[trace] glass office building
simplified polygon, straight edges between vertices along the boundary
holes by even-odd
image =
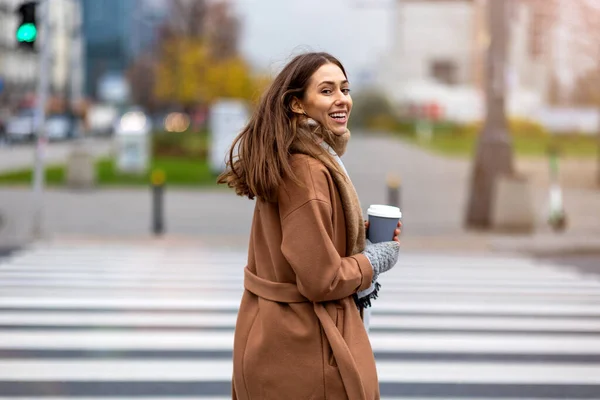
[[[123,75],[137,54],[153,45],[156,35],[156,30],[166,14],[166,7],[157,7],[161,0],[81,0],[83,7],[83,29],[85,44],[85,60],[86,80],[85,91],[88,96],[96,97],[98,81],[105,75]]]

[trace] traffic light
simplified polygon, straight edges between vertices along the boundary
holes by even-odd
[[[19,6],[17,13],[19,17],[19,22],[17,26],[16,35],[18,46],[32,51],[37,37],[38,30],[36,18],[36,14],[37,2],[33,1],[27,1]]]

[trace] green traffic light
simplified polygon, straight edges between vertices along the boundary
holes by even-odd
[[[37,34],[37,29],[35,25],[31,23],[26,23],[18,27],[16,35],[17,40],[20,42],[34,42],[36,38]]]

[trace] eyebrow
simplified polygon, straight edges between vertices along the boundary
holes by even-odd
[[[320,83],[319,82],[319,86],[324,84],[335,85],[335,82],[331,81],[324,81]],[[345,80],[340,83],[342,84],[346,84],[350,82],[347,80]]]

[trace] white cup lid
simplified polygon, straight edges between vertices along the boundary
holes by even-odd
[[[402,214],[399,208],[397,207],[385,205],[371,205],[366,213],[371,216],[389,218],[402,218]]]

